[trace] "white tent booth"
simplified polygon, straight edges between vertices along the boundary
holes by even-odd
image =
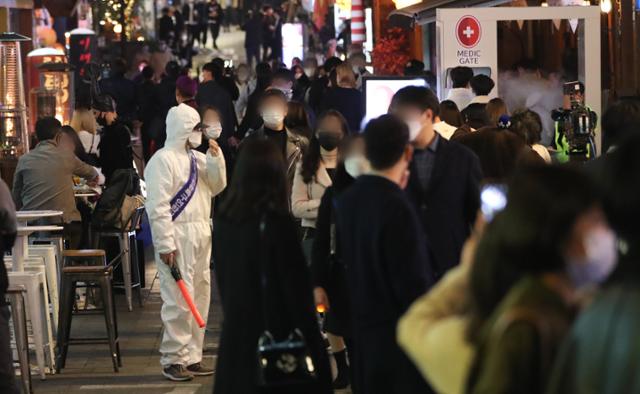
[[[449,71],[456,66],[467,66],[472,68],[476,74],[481,73],[491,76],[496,83],[495,94],[499,91],[498,80],[498,30],[497,25],[499,21],[548,20],[559,20],[564,19],[572,21],[577,28],[576,32],[578,39],[578,78],[585,84],[585,97],[586,105],[601,116],[601,89],[600,8],[595,6],[569,6],[565,7],[502,7],[480,8],[441,8],[436,10],[436,33],[438,72],[438,96],[445,100],[451,87]],[[600,126],[596,130],[595,140],[599,152],[601,147],[601,139]],[[417,18],[416,22],[421,23],[421,19]]]

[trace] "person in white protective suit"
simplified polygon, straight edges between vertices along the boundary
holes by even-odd
[[[210,139],[207,155],[193,149],[201,144],[204,125],[200,123],[200,117],[196,110],[184,103],[170,109],[166,118],[167,139],[164,147],[152,157],[145,171],[148,193],[146,208],[150,223],[159,274],[162,303],[161,317],[164,325],[164,334],[160,348],[162,373],[167,378],[174,381],[190,380],[195,376],[213,375],[213,369],[201,365],[204,337],[204,328],[199,328],[172,275],[170,267],[176,266],[180,271],[188,291],[203,319],[207,321],[210,298],[210,266],[212,237],[210,224],[211,200],[226,187],[226,167],[224,158],[218,144]]]

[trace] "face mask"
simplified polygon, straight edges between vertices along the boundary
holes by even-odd
[[[568,262],[567,272],[574,285],[579,288],[589,285],[599,284],[605,281],[609,275],[614,269],[617,263],[617,239],[614,233],[609,229],[603,227],[599,227],[590,231],[586,236],[583,242],[586,250],[586,255],[581,259],[570,258]]]
[[[331,132],[322,131],[318,133],[318,140],[321,147],[327,151],[331,151],[335,150],[338,146],[341,140],[341,135]]]
[[[215,122],[207,127],[205,131],[207,138],[215,140],[219,138],[222,132],[222,127],[220,123],[221,122]]]
[[[309,77],[313,77],[315,74],[315,68],[311,67],[305,67],[307,68],[303,68],[305,75]]]
[[[280,88],[276,88],[279,90],[283,92],[287,99],[287,101],[291,101],[292,99],[293,93],[292,89]]]
[[[352,69],[353,73],[357,75],[360,74],[360,68],[357,66],[352,66]]]
[[[367,174],[371,169],[369,161],[362,155],[357,154],[346,158],[344,163],[346,172],[353,178],[357,178],[362,175]]]
[[[103,127],[103,128],[107,126],[107,122],[105,117],[103,116],[96,118],[96,120],[97,124]]]
[[[263,111],[261,116],[266,127],[271,128],[278,128],[284,120],[284,116],[281,112],[270,110]]]
[[[422,129],[422,125],[420,121],[416,120],[410,120],[406,122],[406,123],[409,129],[409,141],[413,141],[417,138],[420,133]]]
[[[202,132],[198,131],[192,131],[188,137],[188,141],[192,148],[193,147],[197,147],[201,145],[202,143]]]

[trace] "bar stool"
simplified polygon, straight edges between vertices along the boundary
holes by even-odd
[[[57,329],[59,308],[59,298],[58,279],[56,275],[55,262],[55,258],[53,261],[49,260],[45,257],[32,254],[24,259],[24,264],[25,270],[39,270],[44,272],[47,284],[46,291],[48,298],[48,304],[50,308],[49,320],[53,320],[51,327],[54,337]],[[8,270],[11,270],[11,258],[5,257],[4,262]]]
[[[144,306],[142,301],[140,275],[138,260],[138,252],[136,236],[136,229],[140,227],[141,222],[144,212],[144,206],[136,209],[132,215],[127,226],[123,230],[111,228],[94,228],[94,247],[98,248],[103,238],[114,238],[118,239],[119,245],[119,253],[109,264],[111,265],[120,259],[122,266],[122,270],[125,294],[129,311],[133,311],[132,300],[132,291],[135,287],[140,307]],[[134,272],[137,282],[133,283],[131,272],[133,266]]]
[[[32,270],[29,269],[23,272],[8,272],[9,281],[12,285],[23,286],[26,291],[27,311],[31,324],[35,346],[36,359],[39,369],[41,380],[45,380],[45,375],[47,364],[53,372],[53,341],[51,333],[50,320],[48,316],[49,306],[46,293],[46,280],[43,270]]]
[[[26,311],[24,297],[26,290],[23,286],[10,286],[7,290],[6,297],[9,303],[11,310],[11,316],[14,328],[14,334],[16,346],[16,350],[20,367],[22,392],[29,394],[33,393],[32,392],[31,374],[29,361],[28,340],[28,336],[26,318]]]
[[[62,270],[62,288],[57,346],[58,352],[56,363],[56,373],[65,367],[69,344],[108,344],[113,364],[114,372],[118,372],[122,365],[119,344],[116,315],[111,286],[111,281],[113,269],[112,265],[106,265],[106,256],[104,250],[68,250],[63,253],[65,264]],[[84,312],[78,312],[75,314],[94,314],[102,312],[105,318],[107,337],[99,338],[70,338],[71,321],[72,321],[76,287],[78,282],[93,284],[100,288],[103,306],[102,310],[92,310]],[[96,263],[86,266],[68,266],[67,263],[79,262]]]
[[[49,301],[52,307],[53,327],[56,331],[58,326],[59,304],[59,271],[57,261],[57,247],[54,245],[29,245],[28,250],[28,254],[29,258],[37,257],[42,258],[46,271],[47,286],[48,286]]]

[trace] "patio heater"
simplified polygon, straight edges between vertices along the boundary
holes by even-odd
[[[0,158],[15,158],[27,152],[29,148],[27,117],[20,45],[20,41],[29,41],[30,38],[11,32],[0,33]]]
[[[56,62],[46,62],[37,66],[40,73],[40,87],[30,90],[30,103],[31,113],[34,118],[33,122],[44,117],[54,117],[59,120],[62,124],[68,124],[71,119],[74,100],[74,66],[68,63]]]

